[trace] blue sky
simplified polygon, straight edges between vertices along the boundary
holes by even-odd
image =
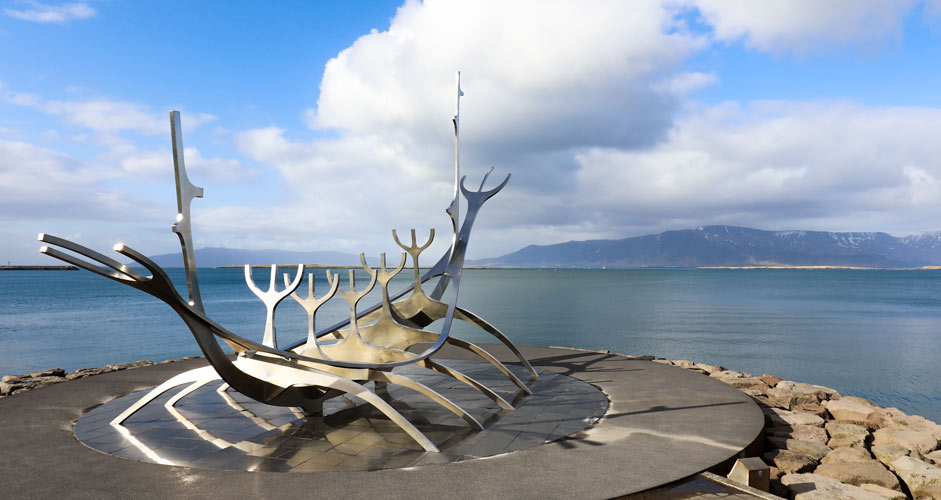
[[[462,69],[462,170],[474,184],[492,164],[498,177],[513,172],[509,187],[483,209],[469,256],[498,256],[532,243],[545,244],[577,239],[617,238],[708,224],[732,224],[763,228],[912,233],[941,230],[941,2],[679,0],[632,2],[263,2],[43,2],[0,1],[0,260],[23,264],[48,262],[36,252],[35,233],[50,232],[104,250],[119,240],[151,255],[177,250],[169,229],[175,214],[167,110],[181,110],[189,175],[207,194],[193,205],[196,245],[378,253],[396,251],[388,230],[432,227],[447,235],[446,207],[450,197],[455,70]]]

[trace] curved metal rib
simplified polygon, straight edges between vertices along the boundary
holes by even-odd
[[[513,406],[503,398],[492,390],[474,379],[457,370],[428,359],[424,359],[416,364],[434,370],[452,377],[476,389],[495,402],[502,408],[506,410],[514,410]]]
[[[390,372],[376,371],[370,370],[370,380],[394,384],[409,388],[426,396],[464,420],[470,425],[481,431],[484,427],[472,416],[463,409],[439,393],[420,383],[403,376]]]
[[[268,363],[251,358],[243,358],[236,359],[236,364],[242,371],[255,377],[283,387],[289,387],[300,384],[330,388],[335,389],[360,398],[373,406],[385,415],[407,433],[427,451],[438,452],[438,448],[422,433],[385,401],[365,387],[351,380],[327,373],[309,369],[300,366],[294,367]]]
[[[456,317],[461,320],[475,325],[479,327],[496,338],[513,352],[530,374],[531,380],[535,380],[539,376],[526,357],[521,352],[515,344],[496,328],[484,320],[468,310],[458,307],[455,313]]]
[[[118,426],[147,404],[166,392],[180,385],[202,381],[204,380],[209,381],[219,377],[211,365],[181,373],[169,379],[153,389],[116,417],[109,423],[113,426]]]

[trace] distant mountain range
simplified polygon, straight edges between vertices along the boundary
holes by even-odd
[[[354,265],[359,264],[359,256],[339,252],[325,251],[306,252],[273,250],[247,250],[209,247],[195,250],[195,259],[199,267],[239,266],[247,264],[258,265],[283,264],[300,264]],[[182,253],[149,256],[149,258],[162,267],[183,267]]]
[[[512,253],[495,258],[474,260],[468,264],[489,267],[685,267],[782,265],[787,266],[839,266],[901,268],[941,264],[941,233],[927,233],[915,236],[895,237],[885,233],[875,232],[769,231],[735,226],[704,226],[694,229],[667,231],[662,233],[616,240],[573,241],[551,245],[531,245]]]

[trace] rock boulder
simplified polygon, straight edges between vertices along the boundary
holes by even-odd
[[[898,444],[910,450],[916,457],[921,457],[937,448],[938,442],[930,433],[920,432],[907,428],[899,428],[891,427],[877,430],[874,434],[873,445]]]
[[[799,413],[776,408],[767,408],[763,409],[767,420],[773,425],[778,426],[790,426],[809,425],[819,427],[823,427],[824,423],[823,419],[814,415],[806,413]]]
[[[842,447],[833,450],[824,457],[821,461],[822,464],[837,463],[850,463],[867,462],[872,460],[872,457],[869,452],[864,449],[855,447]]]
[[[901,490],[898,478],[877,461],[870,460],[865,462],[841,463],[833,462],[820,465],[814,470],[814,474],[824,475],[845,483],[857,486],[864,484],[876,484],[894,490]]]
[[[833,478],[817,474],[789,474],[781,477],[781,483],[788,487],[793,496],[793,500],[886,500],[883,496],[856,486],[845,484]]]
[[[850,397],[828,401],[826,405],[827,411],[831,414],[834,419],[841,420],[861,421],[864,422],[873,414],[880,411],[880,408],[862,403]]]
[[[915,498],[925,497],[935,499],[941,499],[941,468],[934,467],[918,459],[908,456],[904,456],[899,458],[892,462],[892,466],[898,476],[906,485]]]
[[[788,474],[798,472],[808,472],[813,469],[817,462],[811,458],[795,451],[787,450],[774,450],[763,455],[764,462],[772,464],[784,473]]]

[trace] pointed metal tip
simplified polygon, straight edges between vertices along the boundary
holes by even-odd
[[[124,251],[125,246],[123,243],[118,243],[114,245],[113,250],[119,252],[121,252],[123,249]]]

